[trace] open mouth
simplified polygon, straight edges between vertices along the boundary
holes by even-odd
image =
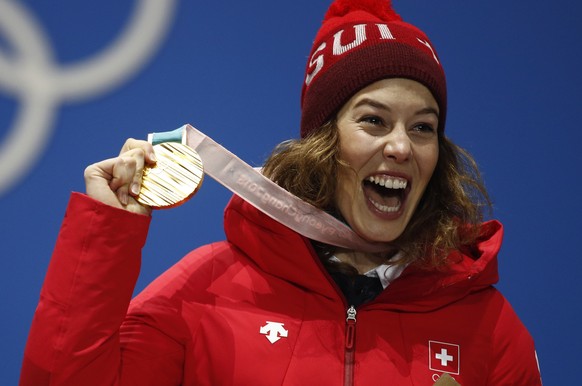
[[[397,212],[401,208],[407,193],[408,182],[405,178],[381,175],[367,177],[363,183],[363,188],[370,204],[381,213],[392,213]]]

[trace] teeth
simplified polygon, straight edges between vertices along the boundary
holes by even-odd
[[[390,213],[398,211],[400,209],[400,205],[399,205],[395,207],[391,207],[384,205],[383,205],[372,200],[371,199],[371,203],[379,210],[386,213]]]
[[[407,186],[407,180],[405,179],[395,177],[383,176],[372,176],[368,178],[369,182],[379,185],[386,188],[393,189],[405,189]]]

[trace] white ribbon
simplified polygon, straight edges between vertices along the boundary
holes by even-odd
[[[306,202],[282,188],[207,136],[190,125],[187,124],[172,132],[150,134],[149,138],[152,143],[171,141],[182,142],[198,152],[204,164],[204,172],[208,175],[259,210],[280,223],[308,238],[339,247],[368,252],[380,252],[392,249],[386,244],[368,242],[359,236],[345,224],[329,214]]]

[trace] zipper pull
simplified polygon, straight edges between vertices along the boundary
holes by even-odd
[[[348,308],[347,312],[346,325],[346,349],[350,350],[354,348],[355,338],[356,316],[357,312],[353,305]]]
[[[347,313],[347,315],[346,322],[350,323],[350,321],[356,322],[356,316],[357,312],[354,306],[352,305],[348,308]]]

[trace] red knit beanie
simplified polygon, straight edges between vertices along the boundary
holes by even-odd
[[[447,103],[445,74],[432,44],[424,33],[413,25],[403,22],[400,16],[392,9],[390,0],[335,0],[325,15],[322,26],[318,32],[307,64],[306,75],[301,98],[302,115],[301,120],[301,137],[305,137],[331,119],[352,96],[363,88],[379,80],[387,78],[405,78],[417,81],[430,90],[439,106],[439,130],[444,130]]]

